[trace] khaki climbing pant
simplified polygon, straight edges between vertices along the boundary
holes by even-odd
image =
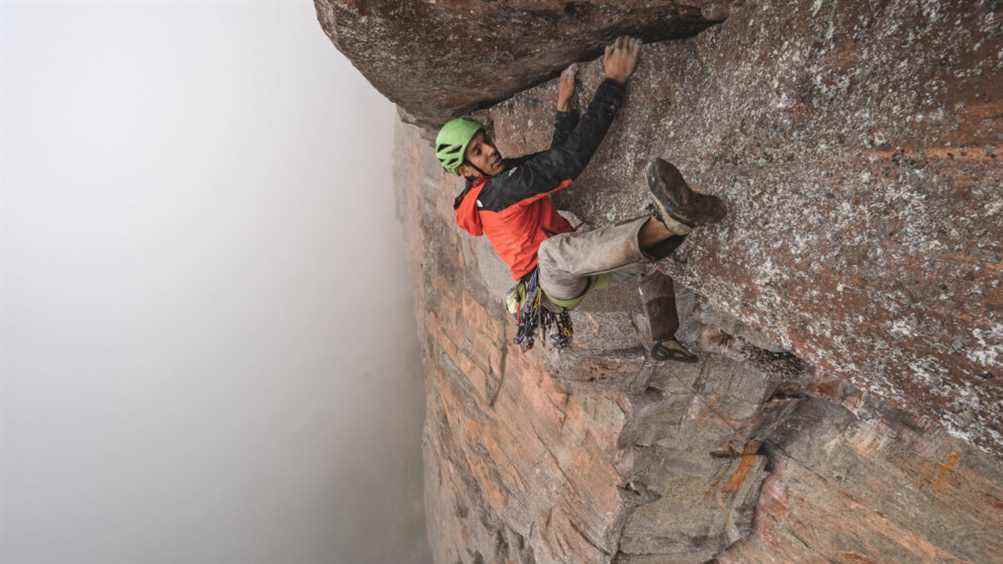
[[[641,250],[638,238],[640,230],[648,220],[649,215],[624,223],[587,231],[577,231],[555,235],[542,243],[538,251],[540,285],[547,297],[556,302],[567,302],[579,297],[596,284],[603,286],[636,277],[645,271],[644,264],[653,260]]]
[[[640,264],[650,260],[642,251],[637,237],[648,220],[646,216],[623,224],[603,227],[589,231],[576,231],[556,235],[543,242],[537,252],[537,259],[540,264],[540,286],[549,298],[556,300],[571,300],[582,295],[600,274],[622,270],[641,272]]]
[[[573,308],[589,289],[596,285],[604,286],[610,282],[617,283],[632,279],[637,281],[642,303],[650,323],[650,336],[656,340],[672,338],[679,325],[672,278],[660,272],[646,273],[645,263],[655,260],[641,250],[638,238],[641,228],[650,217],[646,216],[622,224],[604,227],[589,231],[577,231],[556,235],[544,241],[538,251],[540,286],[549,299],[558,305]],[[679,245],[677,240],[672,247]]]
[[[555,235],[543,241],[538,250],[540,286],[548,297],[558,300],[569,300],[579,297],[589,288],[590,280],[600,274],[621,270],[650,260],[641,250],[638,239],[640,230],[650,217],[646,216],[623,224],[608,226],[588,231],[576,231]]]

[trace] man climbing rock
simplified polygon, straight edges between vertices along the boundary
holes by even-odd
[[[510,311],[518,315],[519,329],[516,341],[526,347],[532,346],[537,328],[554,329],[551,338],[559,348],[566,345],[572,333],[568,311],[576,306],[591,288],[605,285],[609,273],[670,255],[692,228],[719,220],[725,213],[720,199],[692,191],[674,165],[657,158],[647,166],[646,177],[654,201],[650,213],[629,222],[588,231],[575,231],[567,220],[557,213],[549,196],[568,187],[583,170],[603,140],[624,99],[626,82],[636,68],[641,41],[623,36],[605,48],[602,60],[604,78],[582,118],[569,106],[574,90],[575,65],[565,70],[560,79],[554,135],[550,150],[504,160],[481,123],[462,117],[447,122],[438,133],[434,150],[445,170],[466,177],[466,187],[453,203],[458,225],[475,236],[486,235],[499,257],[506,263],[518,284],[509,295]],[[694,362],[697,358],[682,347],[673,336],[678,324],[671,279],[660,274],[642,281],[640,289],[656,343],[651,353],[657,358]]]

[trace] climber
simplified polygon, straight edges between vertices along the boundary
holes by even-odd
[[[654,204],[644,216],[628,222],[583,232],[577,231],[554,208],[549,195],[566,188],[581,173],[601,143],[623,101],[626,82],[636,68],[641,41],[622,36],[606,47],[602,59],[604,77],[582,119],[569,105],[574,92],[575,64],[564,71],[560,78],[555,129],[550,150],[504,160],[481,123],[467,118],[456,118],[443,125],[436,138],[435,153],[446,171],[466,177],[466,187],[453,203],[458,225],[475,236],[486,235],[497,254],[508,266],[517,285],[510,294],[510,311],[516,315],[520,325],[516,340],[526,348],[532,346],[537,327],[556,329],[550,338],[559,348],[566,345],[572,331],[567,311],[577,306],[589,289],[603,285],[612,271],[669,256],[692,228],[717,221],[725,214],[721,200],[692,191],[674,165],[657,158],[648,165],[646,175]],[[662,296],[657,311],[671,312],[670,326],[656,335],[652,353],[656,358],[693,362],[697,359],[675,339],[676,319],[674,296]]]

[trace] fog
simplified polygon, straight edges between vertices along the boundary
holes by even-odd
[[[2,562],[15,564],[427,562],[421,493],[420,438],[422,391],[401,231],[394,217],[391,169],[394,111],[323,35],[309,0],[250,3],[0,4],[0,437]]]

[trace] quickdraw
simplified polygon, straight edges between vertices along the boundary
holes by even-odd
[[[540,336],[545,342],[549,332],[551,346],[559,350],[565,348],[570,344],[573,334],[573,328],[570,316],[566,308],[555,305],[548,300],[539,286],[539,269],[537,268],[521,280],[509,293],[506,301],[510,312],[514,314],[519,329],[513,341],[525,352],[533,348],[537,335],[537,329],[541,332]]]

